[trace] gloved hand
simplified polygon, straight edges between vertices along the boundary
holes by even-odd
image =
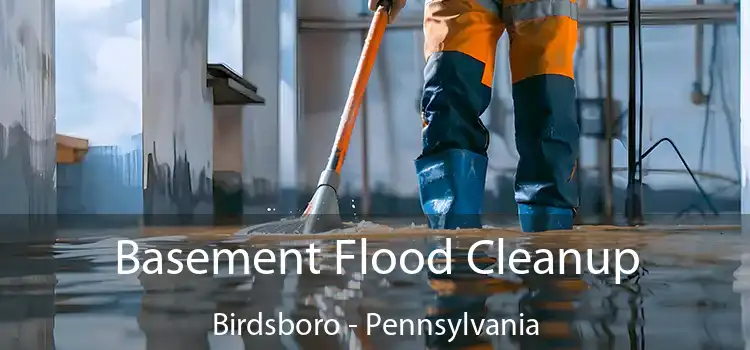
[[[368,0],[369,8],[371,11],[375,11],[381,3],[391,3],[389,14],[389,23],[393,23],[395,20],[399,12],[404,8],[406,4],[406,0]]]

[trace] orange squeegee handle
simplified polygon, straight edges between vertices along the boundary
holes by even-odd
[[[342,115],[326,170],[331,170],[340,174],[348,148],[357,117],[368,82],[389,18],[390,1],[381,1],[381,4],[375,12],[373,17],[353,79]]]

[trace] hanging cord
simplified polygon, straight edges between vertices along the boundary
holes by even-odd
[[[641,154],[641,160],[648,156],[658,146],[662,143],[666,142],[670,144],[682,163],[688,173],[691,177],[695,185],[711,210],[715,215],[720,215],[707,193],[700,184],[696,176],[691,169],[687,163],[685,159],[675,144],[670,138],[662,138],[653,145],[645,152]]]
[[[725,81],[725,68],[718,56],[721,49],[719,48],[722,36],[719,31],[721,29],[718,24],[714,24],[713,41],[711,49],[711,57],[709,65],[709,82],[708,91],[705,95],[705,111],[700,156],[700,169],[704,168],[703,164],[706,156],[709,122],[709,118],[713,117],[716,113],[711,111],[712,103],[719,103],[726,119],[728,131],[729,142],[733,157],[734,170],[738,179],[740,178],[739,146],[735,132],[735,123],[733,116],[735,115],[728,104],[726,96],[728,91]],[[707,195],[711,196],[726,192],[728,190],[739,186],[739,181],[732,181],[729,185],[721,187],[712,191]],[[680,212],[683,213],[695,209],[702,212],[696,205],[691,204]],[[718,88],[722,90],[717,99],[713,98]],[[723,2],[730,3],[728,0]]]
[[[631,16],[630,20],[630,34],[635,35],[636,39],[635,45],[631,41],[631,50],[637,49],[637,62],[633,62],[631,57],[631,66],[634,75],[636,72],[636,64],[638,73],[639,103],[637,116],[638,130],[637,138],[638,150],[638,154],[633,158],[633,154],[629,154],[629,165],[637,167],[637,171],[633,170],[629,171],[629,177],[628,181],[629,185],[633,185],[635,180],[642,181],[643,169],[643,160],[659,145],[664,142],[668,142],[672,147],[690,176],[704,200],[715,216],[720,214],[708,195],[703,188],[694,173],[685,160],[676,144],[669,138],[663,138],[650,147],[646,152],[642,152],[643,146],[643,132],[644,116],[643,95],[644,81],[642,72],[643,70],[643,51],[642,28],[640,21],[641,14],[640,9],[640,0],[634,0],[631,4],[630,12]],[[636,95],[632,85],[635,78],[631,76],[631,99],[629,102],[629,110],[635,109],[636,99]],[[641,203],[632,203],[634,208],[640,209]],[[635,146],[635,140],[629,140],[629,146]],[[628,112],[630,118],[636,117],[636,113]],[[632,198],[632,200],[641,200],[641,198]],[[634,136],[629,131],[630,137]],[[681,214],[682,213],[678,213],[678,218]]]
[[[630,0],[628,6],[628,27],[629,45],[628,62],[629,66],[628,89],[628,116],[627,139],[627,164],[628,164],[625,211],[628,224],[633,225],[641,224],[643,219],[642,182],[640,178],[641,161],[639,145],[642,140],[642,134],[638,128],[642,123],[642,114],[638,115],[637,105],[642,99],[637,94],[643,90],[638,89],[637,77],[644,78],[639,74],[642,69],[639,53],[641,34],[640,16],[641,18],[640,0]]]
[[[638,58],[638,63],[639,95],[638,93],[639,99],[638,122],[639,126],[638,137],[638,181],[642,183],[643,175],[643,160],[646,155],[643,151],[643,140],[644,118],[644,107],[643,98],[644,94],[643,61],[643,48],[642,31],[640,5],[640,0],[635,0],[638,4],[636,20],[637,32]],[[675,146],[675,151],[679,153]]]
[[[708,139],[709,122],[712,116],[711,109],[712,96],[715,90],[715,81],[714,77],[716,68],[718,47],[716,26],[715,28],[714,26],[712,35],[713,39],[710,56],[709,71],[709,77],[708,91],[703,95],[705,104],[704,113],[704,119],[701,143],[700,158],[699,169],[704,170],[704,165],[705,155]],[[702,86],[698,88],[702,90]]]
[[[726,97],[727,91],[725,80],[725,69],[723,63],[719,58],[719,46],[723,37],[720,33],[721,26],[715,22],[713,29],[709,68],[709,84],[707,93],[705,95],[705,112],[700,154],[700,168],[703,169],[703,164],[705,157],[707,144],[709,120],[715,114],[711,110],[712,103],[720,101],[713,99],[718,84],[721,89],[721,107],[727,122],[729,142],[733,157],[733,162],[736,173],[739,179],[740,175],[739,148],[734,126],[733,113],[729,105]],[[722,187],[704,196],[708,196],[724,192],[726,190],[739,185],[739,180],[727,186]],[[693,209],[703,212],[696,205],[692,204],[682,210],[678,216]],[[723,3],[728,4],[738,4],[738,1],[724,0]],[[715,208],[713,213],[717,214]]]
[[[734,132],[736,130],[734,121],[732,117],[733,114],[726,100],[726,88],[724,82],[724,69],[722,64],[718,58],[718,54],[721,38],[719,25],[714,23],[712,38],[711,56],[709,66],[709,84],[707,93],[705,95],[705,108],[703,129],[700,154],[700,165],[699,167],[702,171],[707,146],[709,119],[716,113],[712,113],[711,108],[713,102],[719,102],[719,99],[714,100],[713,96],[716,91],[717,83],[721,88],[721,93],[720,102],[722,110],[725,116],[728,128],[730,146],[733,158],[733,164],[735,172],[739,178],[741,171],[738,152],[739,148],[737,138]]]

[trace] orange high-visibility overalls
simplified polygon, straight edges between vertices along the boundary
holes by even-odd
[[[576,114],[576,94],[574,78],[574,55],[578,40],[577,6],[574,0],[426,0],[424,16],[425,54],[427,61],[424,75],[425,81],[421,103],[423,117],[422,152],[416,163],[422,206],[433,228],[478,227],[483,195],[490,135],[480,118],[490,103],[497,44],[500,37],[507,32],[511,43],[509,52],[515,115],[516,148],[519,154],[515,184],[515,199],[518,204],[522,229],[529,231],[571,228],[574,208],[578,205],[572,180],[579,146],[579,131]]]

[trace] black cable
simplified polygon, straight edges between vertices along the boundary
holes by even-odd
[[[642,218],[642,206],[640,192],[636,198],[635,186],[641,186],[642,178],[643,160],[659,145],[663,142],[668,142],[674,150],[702,196],[713,213],[718,216],[719,212],[689,166],[676,145],[670,138],[662,138],[643,153],[643,131],[644,117],[643,92],[644,88],[643,67],[643,46],[640,4],[640,0],[631,0],[629,8],[630,62],[630,93],[628,113],[629,117],[628,134],[628,183],[629,189],[628,193],[629,205],[628,219],[630,224],[637,224]],[[635,152],[635,140],[630,139],[635,135],[635,130],[632,130],[635,125],[634,116],[635,118],[636,93],[635,89],[636,81],[635,73],[639,73],[637,82],[640,92],[638,102],[638,133],[637,137],[638,145],[637,156]],[[637,49],[637,55],[632,51]]]
[[[627,144],[628,162],[628,177],[626,201],[626,214],[627,220],[630,225],[638,225],[642,220],[642,210],[641,185],[638,181],[637,174],[641,173],[636,169],[641,167],[640,149],[636,149],[637,145],[641,143],[642,133],[637,133],[637,123],[640,119],[642,126],[642,114],[637,117],[637,88],[638,82],[636,78],[638,73],[638,63],[643,61],[638,59],[637,51],[639,47],[640,33],[640,0],[631,0],[628,7],[629,52],[629,87]],[[643,79],[642,73],[640,76],[641,80]]]
[[[637,30],[638,58],[639,91],[639,122],[638,120],[639,127],[638,138],[639,136],[638,149],[638,179],[639,183],[642,183],[643,173],[642,171],[643,167],[643,160],[644,156],[643,149],[644,110],[643,98],[644,94],[643,61],[643,51],[642,28],[640,21],[641,14],[640,9],[640,0],[634,0],[637,4],[636,15],[637,22],[635,23]]]
[[[653,145],[645,152],[641,154],[641,159],[646,157],[658,146],[663,142],[669,143],[678,156],[683,165],[688,173],[691,177],[694,183],[706,202],[711,210],[715,215],[720,215],[710,198],[706,192],[700,184],[692,170],[687,163],[685,159],[673,141],[669,138],[662,138]],[[639,163],[639,167],[641,166]]]

